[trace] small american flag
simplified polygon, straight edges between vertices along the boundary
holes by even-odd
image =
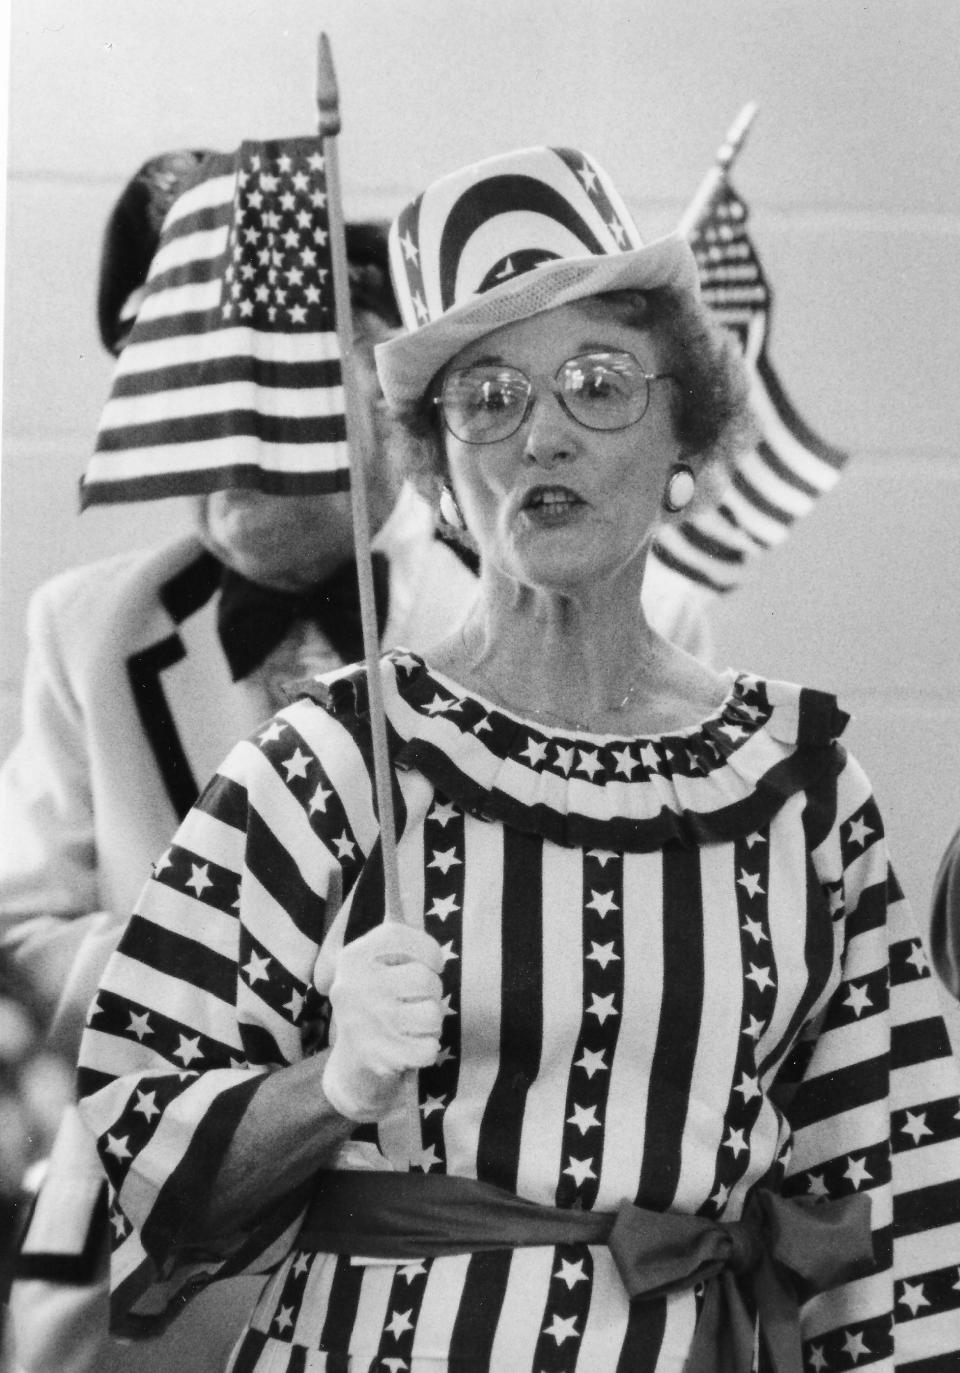
[[[319,139],[308,137],[265,142],[244,142],[236,153],[210,155],[168,212],[132,335],[118,362],[98,432],[95,453],[81,484],[81,506],[207,492],[236,485],[277,493],[324,493],[350,487],[339,348],[335,327],[323,156]]]
[[[751,379],[751,403],[762,434],[756,448],[736,460],[729,483],[718,500],[695,510],[687,520],[662,527],[652,553],[663,564],[710,592],[728,592],[740,584],[751,558],[759,551],[784,542],[793,527],[837,481],[848,456],[816,435],[793,408],[769,360],[767,350],[772,292],[747,229],[748,209],[726,178],[703,219],[695,227],[689,239],[699,267],[702,296],[719,321],[739,337]]]

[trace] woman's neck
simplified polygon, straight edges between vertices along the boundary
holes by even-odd
[[[643,613],[638,587],[613,589],[585,598],[515,586],[500,592],[488,586],[460,631],[430,656],[433,664],[476,693],[515,713],[551,726],[574,728],[597,733],[652,733],[697,723],[714,709],[724,695],[725,679],[668,643],[649,626]]]

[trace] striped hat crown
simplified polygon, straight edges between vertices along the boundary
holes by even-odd
[[[448,310],[548,261],[619,252],[644,245],[637,229],[607,174],[587,155],[567,148],[532,148],[476,164],[438,180],[399,214],[391,238],[391,263],[400,293],[403,322],[410,331],[439,317]]]
[[[679,284],[696,290],[696,269],[689,249],[680,235],[645,246],[631,215],[606,172],[588,154],[569,148],[534,147],[491,158],[439,179],[402,210],[390,230],[391,269],[407,335],[378,348],[378,365],[387,399],[395,403],[415,399],[440,366],[473,339],[507,324],[572,300],[622,287]]]

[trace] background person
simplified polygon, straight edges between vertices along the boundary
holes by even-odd
[[[0,771],[0,945],[27,989],[49,1046],[75,1062],[85,1011],[150,868],[227,748],[283,703],[285,682],[361,656],[349,494],[279,497],[234,487],[196,499],[196,531],[145,551],[121,555],[69,571],[37,590],[29,612],[30,654],[24,683],[22,736]],[[186,1373],[222,1364],[259,1288],[246,1279],[209,1294],[155,1350],[130,1350],[107,1338],[103,1253],[107,1208],[96,1206],[103,1178],[79,1120],[70,1112],[45,1187],[44,1214],[52,1214],[53,1232],[40,1225],[40,1203],[12,1303],[18,1358],[30,1372],[161,1368]],[[368,463],[371,519],[376,532],[384,642],[430,643],[458,619],[475,592],[475,578],[454,550],[434,537],[432,516],[423,501],[401,487],[392,462],[371,350],[400,324],[388,270],[385,228],[364,222],[346,227],[358,375],[381,448]],[[136,172],[119,199],[105,230],[97,313],[103,342],[116,355],[124,348],[143,297],[143,286],[167,210],[203,160],[201,152],[177,151],[153,158]],[[79,1251],[80,1281],[61,1282],[64,1246]]]
[[[393,263],[409,332],[378,350],[381,383],[420,445],[415,470],[480,548],[480,596],[460,629],[426,654],[390,652],[381,667],[394,750],[404,924],[386,923],[362,669],[334,678],[233,751],[162,858],[101,984],[80,1054],[83,1107],[115,1192],[115,1309],[121,1329],[146,1330],[175,1292],[241,1265],[275,1269],[232,1364],[243,1372],[315,1362],[470,1370],[560,1368],[679,1367],[700,1338],[716,1353],[708,1320],[718,1285],[696,1295],[697,1275],[632,1304],[592,1218],[631,1200],[644,1227],[676,1213],[702,1238],[768,1204],[811,1221],[870,1207],[877,1249],[833,1266],[840,1236],[815,1243],[808,1280],[833,1290],[803,1307],[804,1357],[816,1367],[946,1360],[960,1353],[960,1324],[949,1292],[959,1259],[960,1186],[950,1150],[958,1080],[919,942],[890,867],[879,816],[863,771],[837,742],[847,718],[828,694],[706,666],[656,634],[640,600],[648,545],[666,509],[681,507],[706,465],[737,449],[749,431],[743,369],[698,302],[694,261],[677,237],[643,247],[617,193],[597,164],[569,150],[535,149],[495,159],[435,183],[397,219]],[[312,1055],[304,1032],[328,999],[334,1014],[331,1048]],[[441,1241],[411,1242],[421,1183]],[[516,1235],[516,1196],[529,1203],[526,1235]],[[931,1186],[941,1201],[933,1218],[923,1206]]]
[[[23,690],[24,733],[0,772],[0,814],[7,837],[0,869],[0,938],[22,970],[36,982],[54,1016],[54,1034],[75,1049],[85,1010],[106,956],[154,858],[231,742],[279,706],[285,681],[359,657],[360,638],[352,576],[352,531],[349,494],[290,498],[230,487],[197,500],[197,531],[165,545],[74,569],[39,589],[30,610],[31,652]],[[349,225],[348,242],[361,386],[376,414],[375,431],[383,449],[369,465],[371,516],[390,575],[381,579],[385,643],[428,637],[459,615],[475,584],[459,558],[434,538],[430,513],[408,492],[397,509],[400,481],[390,463],[371,349],[398,325],[380,225]],[[122,350],[142,295],[143,280],[171,194],[170,174],[183,178],[197,155],[177,153],[156,158],[137,173],[121,197],[107,228],[98,307],[103,341],[115,352]],[[255,586],[282,593],[258,601]]]

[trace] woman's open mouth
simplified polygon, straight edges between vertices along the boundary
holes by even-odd
[[[574,492],[563,486],[541,486],[531,490],[525,498],[521,512],[540,523],[560,522],[575,510],[584,506],[585,502]]]

